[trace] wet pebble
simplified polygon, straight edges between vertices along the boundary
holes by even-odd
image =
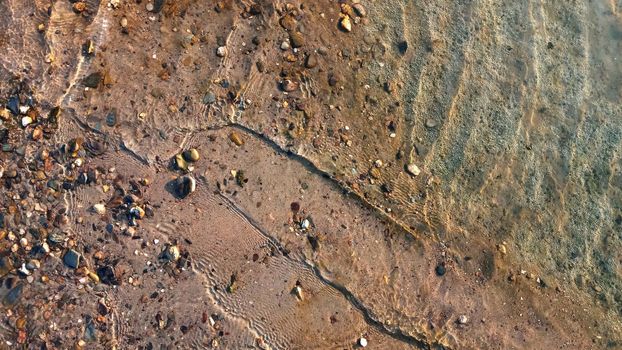
[[[178,246],[174,245],[168,245],[164,250],[161,255],[162,258],[168,261],[173,262],[179,260],[181,256],[180,253]]]
[[[283,91],[288,92],[292,92],[298,89],[299,85],[298,83],[289,79],[285,79],[281,84],[281,87]]]
[[[229,137],[232,142],[238,146],[240,146],[244,144],[244,141],[238,133],[234,131],[229,136]]]
[[[191,162],[195,162],[199,160],[200,159],[200,155],[197,149],[193,148],[191,148],[183,153],[183,155],[186,161]]]
[[[446,273],[446,269],[444,265],[445,264],[440,264],[436,266],[435,271],[438,276],[442,276]]]
[[[10,111],[12,114],[17,115],[19,114],[19,97],[17,96],[12,96],[11,98],[10,96],[8,103],[7,102],[7,107]]]
[[[213,92],[209,92],[205,94],[203,98],[203,103],[206,104],[211,104],[215,102],[216,102],[216,96]]]
[[[425,126],[428,128],[433,128],[437,126],[437,122],[433,119],[431,118],[427,118],[425,122]]]
[[[117,118],[116,113],[115,111],[111,111],[107,114],[106,119],[106,124],[110,127],[111,127],[115,126],[117,122]]]
[[[75,269],[78,267],[80,261],[81,255],[76,251],[72,249],[69,249],[65,254],[63,258],[63,262],[69,267]]]
[[[6,306],[12,306],[16,304],[20,299],[21,295],[22,295],[23,285],[22,283],[19,283],[8,292],[5,296],[3,300],[3,304]]]
[[[287,16],[282,17],[279,22],[283,28],[284,28],[289,31],[293,31],[296,29],[297,23],[296,19],[294,17],[290,15],[285,15]]]
[[[21,126],[26,127],[32,123],[33,123],[33,119],[31,117],[27,116],[23,117],[22,116],[21,123],[23,125]]]
[[[318,62],[317,57],[314,53],[312,53],[308,55],[305,62],[305,67],[311,69],[317,66]]]
[[[367,12],[365,7],[360,3],[355,3],[357,4],[353,4],[352,7],[356,14],[357,15],[360,17],[365,17],[367,16]]]
[[[188,166],[182,154],[177,154],[175,157],[175,164],[176,168],[183,171],[187,171],[188,170]]]
[[[196,190],[196,180],[191,176],[187,175],[176,178],[178,179],[175,182],[175,188],[176,192],[180,197],[184,198],[188,196],[188,195]]]
[[[364,348],[365,347],[368,345],[368,342],[366,338],[362,337],[360,339],[359,337],[358,344],[359,346]]]
[[[92,88],[96,88],[98,87],[100,83],[102,78],[102,74],[99,72],[95,72],[88,75],[85,79],[84,77],[83,84],[87,87]]]
[[[96,273],[102,283],[110,285],[118,285],[119,283],[118,279],[117,279],[115,271],[113,267],[109,265],[98,267]]]
[[[296,32],[290,32],[290,39],[292,47],[297,48],[298,48],[302,47],[305,43],[305,39],[301,32],[294,31]]]
[[[412,163],[406,166],[406,170],[410,175],[414,176],[418,176],[421,172],[420,168],[416,165]]]
[[[78,13],[84,12],[86,10],[87,6],[85,2],[81,1],[80,1],[73,4],[73,10]]]
[[[100,215],[104,215],[106,213],[106,209],[105,205],[101,204],[102,203],[98,203],[94,205],[93,204],[93,208],[94,212],[95,212]]]
[[[348,15],[344,15],[340,22],[341,28],[347,32],[351,32],[352,28],[352,24],[349,16]]]

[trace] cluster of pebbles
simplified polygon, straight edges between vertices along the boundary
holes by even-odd
[[[143,197],[152,182],[147,178],[124,178],[115,169],[91,165],[91,160],[108,152],[108,145],[93,135],[72,138],[60,143],[55,142],[57,131],[64,118],[62,108],[38,104],[26,83],[16,80],[9,96],[0,96],[0,187],[0,297],[3,307],[2,319],[3,327],[9,330],[6,345],[39,343],[52,348],[68,348],[73,343],[77,349],[86,348],[87,341],[93,341],[98,337],[101,344],[109,343],[114,348],[115,340],[110,328],[113,324],[110,300],[105,297],[105,290],[123,284],[124,267],[121,259],[105,247],[109,240],[118,241],[119,237],[139,238],[141,221],[154,216],[155,208]],[[76,317],[75,301],[81,298],[75,292],[74,287],[87,290],[102,296],[92,309],[95,314],[87,313],[86,333],[81,336],[75,330],[67,332],[56,332],[54,327],[46,329],[46,323],[54,317]],[[107,197],[105,201],[93,203],[89,211],[104,225],[102,231],[92,225],[93,235],[85,236],[73,229],[74,225],[85,225],[86,219],[71,212],[69,199],[81,186],[93,189]],[[161,248],[154,264],[170,265],[174,269],[189,264],[179,245],[172,241]],[[184,197],[195,190],[196,182],[192,176],[183,173],[175,182],[179,196]],[[181,154],[177,161],[178,168],[186,172],[192,169],[188,164],[199,160],[198,150],[192,149]],[[95,234],[96,230],[104,235]]]

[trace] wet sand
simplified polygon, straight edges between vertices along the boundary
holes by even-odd
[[[0,25],[0,102],[7,108],[0,128],[11,132],[2,142],[13,147],[1,153],[4,225],[2,337],[7,346],[17,343],[52,348],[266,348],[279,349],[358,348],[363,337],[370,348],[497,349],[593,349],[622,347],[620,248],[622,241],[620,64],[616,63],[622,37],[619,3],[606,2],[565,4],[526,2],[518,4],[409,2],[381,3],[295,2],[77,1],[0,2],[5,18]],[[201,156],[190,168],[175,166],[176,155],[194,147]],[[185,174],[196,180],[196,191],[181,197],[174,181]],[[11,111],[15,97],[32,112]],[[66,260],[67,252],[81,254],[77,267]],[[41,267],[19,269],[35,258]],[[96,214],[93,204],[105,204],[105,213]],[[346,15],[352,22],[349,32],[341,21]],[[132,217],[138,209],[147,213],[141,218]],[[24,115],[35,119],[24,127]]]

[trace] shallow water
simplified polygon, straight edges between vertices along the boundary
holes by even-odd
[[[363,335],[371,348],[475,348],[508,349],[558,348],[579,349],[621,347],[622,281],[621,76],[622,21],[619,2],[438,2],[430,1],[362,2],[368,14],[348,33],[339,28],[340,8],[336,0],[308,3],[258,1],[259,11],[250,11],[251,1],[225,1],[218,12],[213,2],[166,1],[159,12],[147,12],[146,3],[124,2],[114,10],[107,1],[86,0],[87,12],[77,15],[65,0],[24,2],[8,0],[0,3],[4,18],[0,28],[0,100],[11,94],[10,78],[16,75],[34,91],[35,98],[48,110],[57,105],[64,111],[55,142],[63,143],[80,134],[109,144],[109,152],[92,160],[93,166],[114,167],[127,178],[150,176],[155,179],[145,197],[158,204],[155,217],[141,224],[141,229],[166,241],[186,239],[194,274],[180,288],[223,316],[230,333],[221,345],[230,349],[261,344],[275,348],[349,348]],[[198,191],[182,201],[165,189],[175,173],[167,165],[177,152],[195,146],[203,155],[194,172],[199,180]],[[119,313],[119,332],[114,337],[122,349],[138,346],[129,340],[151,334],[141,332],[141,313]],[[92,188],[65,194],[73,216],[85,215],[97,195],[104,201],[109,195]],[[177,339],[177,346],[207,347],[209,331],[199,327]],[[298,50],[280,48],[289,35],[281,18],[287,18],[306,41]],[[302,231],[289,205],[296,201],[312,220],[311,230]],[[111,297],[138,302],[142,289],[122,285]],[[177,288],[175,308],[190,318],[194,303]],[[249,183],[236,185],[230,171],[243,169]],[[85,88],[85,78],[97,72],[103,79],[93,88]],[[231,132],[239,133],[246,143],[238,147],[228,139]],[[225,290],[233,274],[240,282],[235,293]],[[293,91],[283,92],[283,81],[289,79],[300,85]],[[416,164],[422,172],[414,177],[406,171],[407,164]],[[305,296],[302,300],[291,293],[298,280]],[[93,43],[94,55],[81,52],[88,39]],[[78,237],[89,234],[82,223],[73,229]],[[172,332],[158,335],[158,343],[169,343]],[[219,45],[227,48],[224,58],[215,54]],[[441,277],[435,271],[440,264],[448,271]],[[143,312],[155,312],[157,307],[146,305]],[[460,315],[467,315],[467,324],[457,322]],[[314,250],[309,237],[320,242]],[[309,55],[318,63],[309,68]]]

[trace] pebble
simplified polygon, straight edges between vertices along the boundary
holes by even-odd
[[[365,7],[360,3],[356,3],[351,6],[359,17],[365,17],[367,16],[367,12]]]
[[[363,337],[361,337],[360,339],[359,337],[358,343],[360,347],[366,347],[368,343],[367,339]]]
[[[117,121],[116,111],[113,110],[108,113],[106,117],[106,124],[110,127],[112,127],[116,125]]]
[[[100,280],[99,276],[95,273],[91,271],[89,271],[88,274],[89,278],[96,284],[100,282]]]
[[[433,128],[437,126],[437,122],[433,119],[431,118],[427,118],[425,122],[425,126],[428,128]]]
[[[186,161],[191,162],[195,162],[199,160],[200,159],[200,155],[197,149],[193,148],[183,152],[183,156]]]
[[[420,168],[416,165],[411,163],[412,164],[408,164],[406,168],[407,172],[413,176],[418,176],[421,172]]]
[[[293,31],[290,34],[290,38],[291,44],[293,48],[298,48],[302,47],[305,43],[305,40],[301,32]]]
[[[17,115],[19,114],[19,97],[17,96],[12,96],[11,98],[10,96],[8,103],[7,102],[7,107],[12,114]]]
[[[460,315],[458,319],[458,322],[461,324],[466,324],[468,321],[468,317],[465,315]]]
[[[187,197],[188,195],[196,190],[196,180],[191,176],[187,175],[185,176],[177,177],[175,189],[178,195],[183,198]]]
[[[291,15],[287,15],[283,17],[279,20],[279,22],[282,27],[289,31],[292,31],[296,29],[297,23],[296,19],[292,16]]]
[[[221,46],[217,48],[217,53],[216,51],[217,56],[221,57],[225,57],[227,50],[225,46]]]
[[[232,142],[238,146],[240,146],[244,144],[244,141],[238,133],[234,131],[229,136],[229,137]]]
[[[136,206],[136,205],[132,207],[129,212],[132,217],[137,219],[141,219],[145,216],[145,212],[140,206]]]
[[[203,103],[206,104],[211,104],[215,102],[216,102],[216,96],[213,92],[209,92],[205,94],[203,98]]]
[[[310,220],[308,219],[304,219],[301,223],[300,225],[301,229],[306,230],[308,230],[310,227]]]
[[[20,283],[19,283],[7,293],[3,300],[3,304],[6,306],[11,306],[17,303],[19,300],[21,296],[24,284]]]
[[[179,248],[175,245],[168,245],[162,253],[162,257],[167,260],[169,261],[174,262],[180,259],[180,253]]]
[[[150,12],[152,12],[154,9],[154,5],[151,3],[147,3],[146,6],[146,10]]]
[[[311,69],[317,66],[318,62],[317,57],[314,53],[312,53],[308,55],[305,62],[305,67]]]
[[[98,267],[96,272],[99,278],[102,282],[102,283],[112,285],[116,285],[120,284],[116,276],[115,270],[109,265]]]
[[[286,50],[290,49],[290,45],[288,41],[283,41],[280,46],[281,50]]]
[[[442,264],[440,264],[436,266],[435,271],[438,276],[442,276],[446,273],[446,269],[444,265]]]
[[[302,301],[303,299],[304,301],[304,297],[302,289],[300,285],[296,285],[294,288],[294,292],[298,299]]]
[[[21,123],[23,127],[27,127],[29,125],[33,122],[33,119],[31,117],[27,116],[26,116],[22,118]]]
[[[74,3],[73,8],[74,11],[80,13],[84,11],[85,11],[87,6],[85,2],[81,1]]]
[[[352,26],[350,18],[348,15],[344,15],[340,22],[341,27],[347,32],[351,32],[352,28]]]
[[[7,108],[4,108],[0,109],[0,119],[3,120],[8,120],[10,117],[11,111]]]
[[[102,203],[98,203],[93,205],[93,209],[96,213],[100,215],[104,215],[106,213],[106,209],[105,205],[101,204]]]
[[[39,126],[35,127],[31,135],[32,139],[36,141],[41,139],[43,135],[43,129],[40,127],[42,126]]]
[[[177,154],[175,158],[175,163],[176,167],[180,170],[187,171],[188,169],[187,163],[186,162],[182,154]]]
[[[26,265],[27,268],[31,270],[36,270],[40,268],[40,264],[39,260],[33,259],[31,259]]]
[[[128,24],[128,21],[126,17],[124,17],[120,20],[120,24],[122,28],[127,28]]]
[[[281,83],[281,88],[286,92],[292,92],[298,89],[299,85],[297,82],[287,79]]]
[[[25,263],[22,263],[21,267],[18,270],[19,273],[24,276],[30,276],[31,274],[31,273],[27,268]]]
[[[98,87],[100,83],[102,78],[102,74],[99,72],[94,72],[87,76],[83,81],[84,86],[91,88],[96,88]]]
[[[72,249],[69,249],[65,254],[63,258],[63,262],[69,267],[75,269],[78,267],[80,260],[81,255],[76,251]]]
[[[503,244],[499,244],[497,248],[498,248],[499,252],[503,255],[507,254],[507,249],[505,245],[505,244],[501,243]]]

